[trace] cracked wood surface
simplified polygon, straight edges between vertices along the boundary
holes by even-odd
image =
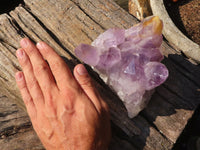
[[[23,37],[28,37],[35,42],[43,40],[52,46],[64,59],[71,68],[78,62],[74,55],[73,49],[80,43],[85,43],[89,44],[93,40],[101,33],[107,29],[113,27],[128,28],[137,23],[136,19],[121,8],[111,0],[70,0],[66,1],[60,0],[33,0],[25,0],[25,6],[20,6],[8,14],[0,15],[0,89],[2,94],[7,96],[9,100],[11,100],[24,109],[24,106],[22,101],[14,79],[14,74],[16,70],[20,70],[20,67],[15,56],[16,49],[19,48],[19,40]],[[170,74],[169,79],[161,86],[157,88],[147,108],[143,111],[134,119],[129,119],[126,111],[122,103],[116,95],[100,80],[98,76],[91,68],[87,67],[96,84],[99,91],[110,107],[112,124],[113,136],[110,149],[123,149],[127,150],[138,149],[158,150],[167,149],[171,149],[180,134],[191,117],[195,109],[200,102],[199,90],[200,84],[200,80],[198,77],[200,70],[199,66],[195,66],[188,61],[169,45],[165,42],[162,43],[162,52],[166,57],[163,62],[168,67]],[[23,150],[23,143],[27,142],[26,136],[31,135],[30,149],[37,149],[37,145],[35,145],[34,140],[38,140],[31,127],[30,123],[24,115],[26,119],[17,127],[17,131],[21,131],[20,126],[25,127],[24,132],[20,132],[14,135],[10,134],[6,137],[0,139],[0,145],[11,146],[13,141],[17,142],[17,140],[21,141],[21,147]],[[16,114],[15,118],[20,120],[20,116],[13,107],[13,111],[0,115],[0,119],[4,119],[11,113]],[[7,125],[6,129],[1,120],[0,123],[0,135],[7,131],[10,126],[12,130],[12,123]],[[7,105],[2,105],[2,112],[7,109]],[[41,144],[38,142],[38,149],[40,149]],[[3,101],[4,97],[2,97],[0,103]]]
[[[35,148],[35,150],[42,150],[43,148],[42,144],[40,142],[31,126],[31,121],[30,123],[29,118],[26,113],[26,112],[20,109],[19,108],[16,104],[11,101],[5,96],[0,93],[0,140],[1,150],[13,150],[17,149],[20,150],[24,149]]]

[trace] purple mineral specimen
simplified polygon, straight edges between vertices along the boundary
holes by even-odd
[[[145,107],[149,100],[153,92],[154,88],[160,85],[167,79],[168,75],[168,71],[166,67],[160,61],[164,58],[160,51],[162,40],[162,21],[157,17],[148,17],[142,22],[126,30],[117,28],[109,29],[97,37],[97,39],[93,41],[91,45],[81,44],[75,49],[75,53],[77,57],[87,64],[93,66],[107,84],[116,92],[123,102],[127,108],[129,117],[134,117]]]

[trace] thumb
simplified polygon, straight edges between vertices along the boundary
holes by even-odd
[[[75,78],[85,93],[90,99],[97,108],[97,109],[101,107],[100,104],[100,98],[97,93],[95,88],[92,82],[92,80],[83,64],[79,64],[75,66],[74,70],[74,74]]]

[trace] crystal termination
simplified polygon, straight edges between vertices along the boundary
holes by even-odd
[[[116,92],[125,105],[128,112],[128,116],[131,118],[135,117],[142,109],[144,109],[148,102],[151,97],[154,88],[160,85],[167,79],[168,75],[168,70],[160,61],[164,58],[160,51],[161,46],[162,42],[162,31],[163,25],[161,20],[157,16],[153,16],[145,19],[140,23],[126,30],[124,29],[115,28],[109,29],[100,35],[93,41],[91,45],[81,44],[75,48],[75,55],[85,63],[92,66],[99,73],[101,78]]]

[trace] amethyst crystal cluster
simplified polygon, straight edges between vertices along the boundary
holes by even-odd
[[[126,30],[117,28],[109,29],[97,37],[97,39],[93,41],[91,45],[81,44],[75,49],[75,53],[77,57],[87,64],[93,66],[95,70],[99,73],[102,78],[118,95],[121,99],[125,105],[127,109],[129,117],[134,117],[145,107],[149,100],[153,92],[153,89],[163,83],[167,79],[168,75],[168,70],[160,61],[164,58],[160,51],[162,40],[162,21],[157,17],[148,17],[140,23]]]

